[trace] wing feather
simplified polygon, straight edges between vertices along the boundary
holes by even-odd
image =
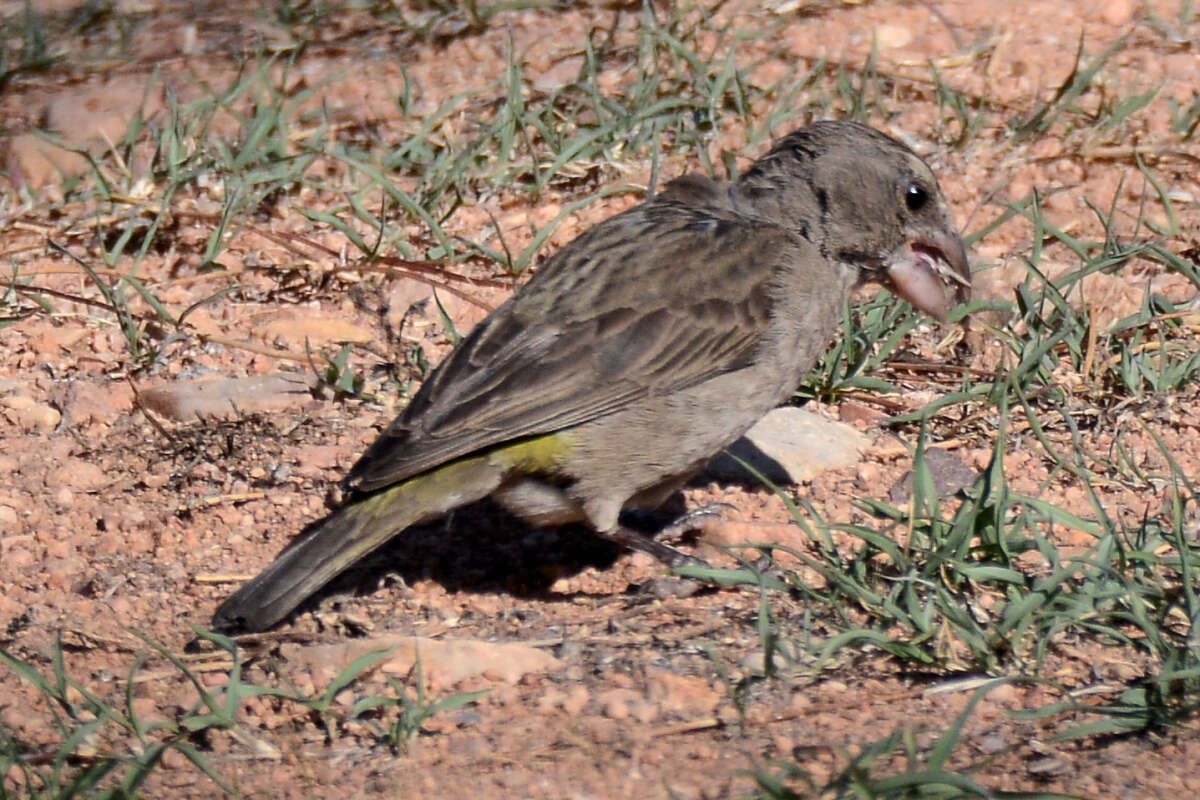
[[[435,371],[402,414],[380,436],[348,474],[348,486],[367,492],[396,482],[461,456],[510,441],[576,426],[630,406],[643,398],[674,392],[750,364],[768,326],[775,270],[794,253],[795,243],[782,228],[743,218],[719,203],[700,207],[660,197],[595,226],[550,258],[526,287],[483,321]]]

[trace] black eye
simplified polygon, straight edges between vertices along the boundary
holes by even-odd
[[[910,183],[905,191],[905,202],[908,209],[912,212],[916,212],[923,208],[927,203],[929,199],[929,195],[925,188],[917,183]]]

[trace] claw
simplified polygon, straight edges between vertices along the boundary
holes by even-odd
[[[723,520],[725,512],[735,511],[736,507],[728,503],[720,502],[714,502],[688,511],[654,533],[654,538],[660,540],[671,540],[690,532],[701,530],[704,522]]]

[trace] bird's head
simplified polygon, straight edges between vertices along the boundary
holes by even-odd
[[[773,205],[776,213],[799,221],[801,234],[818,246],[824,256],[857,269],[859,281],[878,281],[921,310],[943,322],[951,308],[970,299],[970,274],[965,248],[931,169],[905,145],[874,129],[853,122],[818,122],[782,138],[739,182],[748,192]],[[770,187],[775,191],[769,202],[763,193]]]

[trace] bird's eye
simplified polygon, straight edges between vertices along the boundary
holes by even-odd
[[[916,212],[923,208],[927,203],[929,199],[929,195],[925,188],[917,183],[910,183],[905,191],[905,202],[908,209],[912,212]]]

